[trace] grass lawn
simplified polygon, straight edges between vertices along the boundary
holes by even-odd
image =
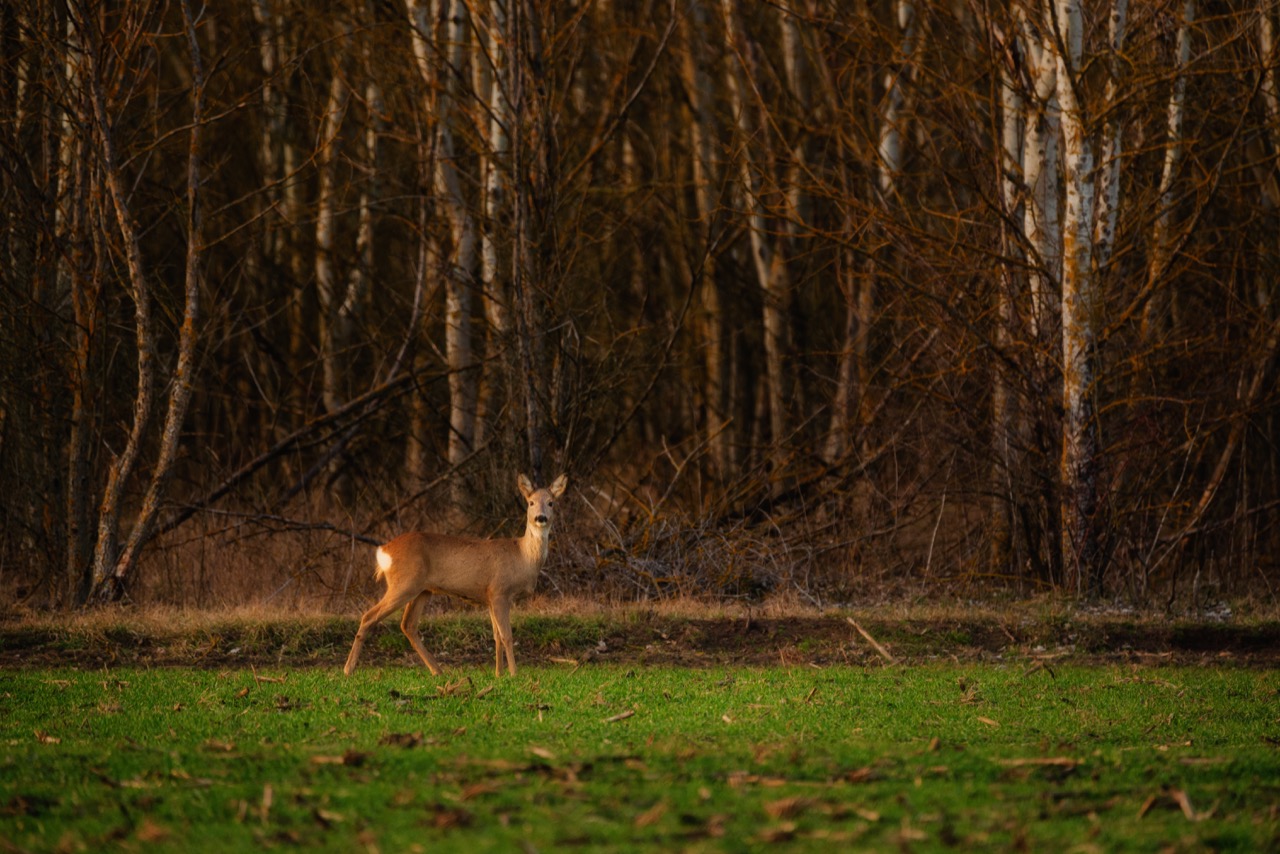
[[[463,850],[753,850],[784,842],[795,849],[828,850],[836,842],[862,849],[1173,850],[1277,850],[1280,819],[1280,672],[1232,667],[1067,666],[1033,669],[1024,662],[876,666],[697,668],[603,664],[529,666],[513,679],[494,680],[491,670],[469,666],[433,680],[422,667],[364,667],[348,680],[334,668],[30,670],[0,672],[0,850]]]

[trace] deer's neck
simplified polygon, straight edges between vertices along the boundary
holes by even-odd
[[[518,542],[523,556],[527,564],[532,567],[538,567],[544,562],[548,554],[549,532],[548,528],[537,528],[530,524],[526,528],[525,534]]]

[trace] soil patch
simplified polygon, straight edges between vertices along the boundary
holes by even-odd
[[[875,619],[837,615],[697,618],[637,611],[622,614],[517,618],[514,626],[518,663],[577,665],[597,662],[691,666],[836,665],[876,666],[945,660],[1102,663],[1106,662],[1179,663],[1199,662],[1261,667],[1280,666],[1280,622],[1234,624],[1092,617],[1015,619],[983,617]],[[353,618],[327,617],[292,620],[236,621],[221,625],[169,629],[146,622],[91,626],[17,623],[0,624],[0,668],[145,666],[230,667],[247,666],[342,667],[358,622]],[[425,645],[447,666],[481,665],[494,660],[488,618],[472,613],[424,620],[421,629]],[[366,643],[361,665],[418,664],[394,620],[388,619]]]

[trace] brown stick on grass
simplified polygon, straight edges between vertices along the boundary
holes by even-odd
[[[897,664],[896,659],[878,642],[851,617],[847,617],[846,620],[875,650],[878,653],[890,664]]]

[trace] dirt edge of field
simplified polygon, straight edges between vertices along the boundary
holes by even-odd
[[[920,614],[889,617],[852,612],[758,614],[746,609],[736,614],[723,611],[706,616],[639,608],[580,614],[558,613],[517,616],[514,626],[519,663],[579,666],[593,662],[674,665],[695,667],[785,665],[799,666],[919,664],[933,660],[1022,662],[1030,668],[1059,663],[1198,663],[1258,667],[1280,666],[1280,619],[1228,622],[1085,614]],[[0,668],[209,667],[342,667],[358,622],[351,616],[216,615],[134,618],[123,612],[116,617],[77,618],[11,617],[0,620]],[[432,615],[420,625],[424,642],[445,667],[482,665],[494,659],[488,617],[475,610]],[[394,620],[388,619],[367,642],[361,665],[415,665],[417,661]]]

